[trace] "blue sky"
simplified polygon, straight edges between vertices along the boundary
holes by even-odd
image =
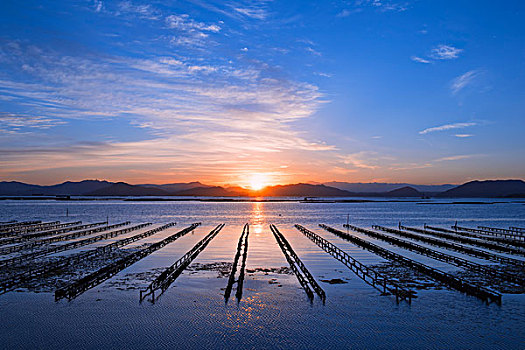
[[[46,184],[88,178],[128,181],[132,183],[162,183],[197,180],[210,183],[247,185],[253,177],[270,184],[309,181],[459,183],[473,179],[525,177],[525,40],[525,4],[519,1],[382,1],[376,0],[311,2],[301,1],[99,1],[3,1],[0,5],[0,179]]]

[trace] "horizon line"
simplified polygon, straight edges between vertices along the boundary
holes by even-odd
[[[134,183],[121,180],[115,181],[105,179],[91,178],[79,180],[65,180],[61,182],[55,182],[50,184],[30,183],[18,180],[0,180],[0,183],[7,183],[11,182],[22,183],[27,185],[44,186],[53,186],[63,184],[68,182],[77,183],[88,181],[94,181],[114,183],[124,183],[136,186],[155,185],[157,186],[175,184],[183,184],[198,183],[205,186],[222,187],[238,187],[249,190],[258,191],[268,187],[304,184],[313,185],[323,185],[327,186],[328,183],[336,182],[350,184],[377,184],[400,185],[404,184],[418,186],[444,186],[448,185],[457,186],[470,182],[477,181],[513,181],[511,180],[525,181],[525,178],[501,178],[479,179],[474,179],[459,183],[450,183],[428,184],[405,182],[361,182],[363,181],[355,182],[336,180],[323,182],[311,181],[304,181],[285,183],[279,183],[267,184],[255,190],[249,186],[245,186],[237,184],[227,183],[206,183],[199,180],[196,180],[184,182],[177,182],[157,183],[153,182],[149,183]]]

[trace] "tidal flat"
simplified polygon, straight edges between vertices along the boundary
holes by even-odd
[[[488,204],[479,205],[466,199],[454,204],[443,200],[424,201],[440,205],[420,205],[421,201],[313,203],[289,200],[280,202],[136,201],[109,200],[101,201],[5,200],[0,202],[0,219],[4,236],[0,238],[1,261],[8,261],[1,268],[2,283],[13,281],[0,297],[3,320],[0,326],[0,334],[4,348],[31,349],[77,348],[82,349],[109,348],[149,349],[168,348],[334,348],[399,349],[442,348],[522,349],[525,339],[524,248],[518,232],[515,238],[485,232],[475,233],[451,229],[455,224],[478,231],[478,226],[500,228],[525,227],[525,205],[517,200],[475,200]],[[500,303],[462,291],[446,282],[392,260],[321,228],[318,224],[324,224],[474,286],[501,296]],[[296,228],[296,223],[306,228],[391,284],[414,294],[410,302],[378,287],[337,259]],[[374,229],[373,224],[397,230],[400,224],[425,231],[425,225],[454,231],[472,241],[460,242],[426,233],[410,238]],[[70,286],[131,257],[138,259],[89,285],[79,293],[56,299],[58,290],[70,290]],[[179,275],[172,276],[152,295],[141,298],[142,293],[179,259],[183,264]],[[311,282],[302,284],[290,262],[296,256],[325,295],[324,301]],[[344,227],[346,223],[387,236],[381,239]],[[150,248],[194,224],[200,224],[157,249]],[[406,242],[412,249],[403,248],[388,241],[389,236]],[[269,224],[274,224],[293,252],[272,231]],[[431,257],[436,252],[447,257],[448,262]],[[34,272],[47,266],[57,267],[54,271]],[[240,240],[246,223],[249,231],[245,240]],[[441,246],[431,240],[437,239],[450,245]],[[91,228],[78,228],[91,223],[99,223]],[[20,222],[39,222],[45,227]],[[220,223],[225,226],[210,236]],[[225,299],[230,282],[232,294]],[[419,245],[426,255],[412,248]],[[112,249],[101,249],[117,242]],[[177,224],[162,229],[168,222]],[[64,222],[72,225],[59,228]]]

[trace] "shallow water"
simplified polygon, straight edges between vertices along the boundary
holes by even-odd
[[[486,305],[477,299],[452,290],[420,290],[412,305],[402,302],[397,305],[393,296],[384,296],[357,277],[345,266],[323,251],[294,228],[292,224],[299,223],[316,232],[367,265],[381,263],[383,259],[317,227],[320,222],[339,228],[348,220],[358,226],[369,227],[373,224],[394,226],[400,221],[409,226],[420,226],[425,223],[445,227],[457,221],[465,226],[525,227],[525,205],[518,200],[497,204],[420,204],[416,202],[338,203],[307,203],[289,202],[267,203],[161,202],[126,202],[112,201],[59,202],[51,201],[0,201],[0,221],[33,219],[94,222],[109,218],[110,224],[123,221],[163,223],[177,220],[177,226],[123,248],[131,249],[147,242],[153,243],[195,222],[203,222],[196,230],[150,255],[73,300],[55,303],[53,293],[11,292],[0,296],[1,313],[0,334],[4,348],[77,348],[81,349],[110,348],[148,349],[165,348],[384,348],[466,348],[507,349],[522,348],[525,340],[525,295],[504,294],[502,305]],[[147,301],[140,303],[138,289],[147,286],[156,274],[182,256],[219,223],[227,223],[224,228],[193,262],[199,264],[232,263],[238,240],[245,222],[250,223],[249,245],[243,296],[239,305],[233,299],[225,305],[223,294],[228,280],[217,271],[195,269],[191,265],[154,304]],[[339,278],[347,284],[320,283],[327,295],[325,306],[316,298],[311,305],[294,275],[259,270],[289,266],[268,227],[270,223],[276,224],[317,281]],[[456,267],[411,253],[402,254],[448,271]],[[128,234],[81,248],[87,249],[135,234]]]

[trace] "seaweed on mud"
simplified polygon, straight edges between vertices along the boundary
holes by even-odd
[[[332,284],[347,284],[348,282],[341,280],[343,279],[336,278],[334,278],[329,280],[327,279],[321,279],[320,281],[325,283]]]
[[[139,289],[146,284],[150,282],[161,273],[164,269],[162,266],[157,268],[153,268],[146,271],[134,273],[128,273],[121,277],[111,280],[104,284],[104,288],[115,288],[119,290],[134,290]]]
[[[269,273],[280,274],[293,275],[293,271],[288,267],[282,266],[284,267],[274,268],[265,268],[259,267],[252,269],[248,269],[245,271],[249,274],[253,274],[262,272],[266,275],[271,274]]]
[[[17,289],[21,289],[34,292],[52,292],[70,283],[70,281],[78,279],[87,274],[126,256],[130,254],[133,250],[117,249],[100,256],[95,256],[89,259],[65,266],[49,272],[44,275],[39,276],[22,283]],[[58,257],[43,259],[36,259],[27,264],[11,268],[2,275],[2,279],[15,275],[26,270],[28,266],[37,266],[55,261]]]
[[[407,288],[420,290],[435,289],[442,289],[447,288],[445,284],[439,282],[421,273],[395,262],[385,262],[380,264],[369,266],[378,272],[390,278],[395,280],[402,286]],[[493,277],[484,275],[477,272],[462,269],[451,273],[452,275],[470,282],[476,284],[504,293],[520,294],[525,292],[525,287],[505,281],[500,280]],[[515,268],[508,265],[506,268],[510,270]]]
[[[186,270],[191,272],[206,271],[217,271],[217,278],[227,278],[232,267],[232,262],[215,262],[213,263],[204,264],[198,263],[194,263],[189,266]]]
[[[454,273],[455,276],[483,286],[497,291],[501,293],[518,294],[525,293],[525,286],[513,283],[503,280],[495,278],[491,276],[484,275],[473,271],[465,270],[459,270]]]
[[[397,282],[401,286],[405,288],[421,290],[434,289],[443,289],[445,285],[431,278],[424,274],[403,265],[397,262],[388,261],[379,264],[368,266],[383,275]]]

